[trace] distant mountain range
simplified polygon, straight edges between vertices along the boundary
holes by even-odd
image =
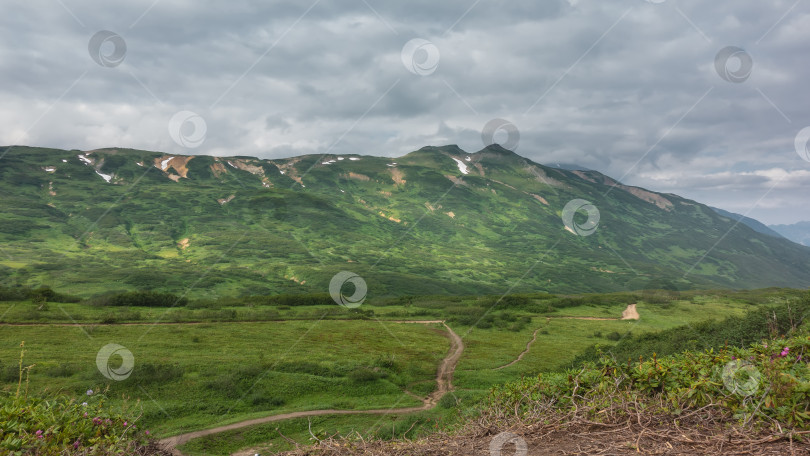
[[[187,156],[121,148],[84,151],[13,146],[0,148],[0,190],[0,284],[46,284],[63,291],[85,296],[117,290],[148,289],[186,293],[191,297],[325,291],[333,275],[345,269],[364,277],[371,295],[512,293],[525,291],[576,292],[635,290],[666,281],[680,288],[721,287],[810,286],[810,249],[752,228],[693,200],[624,185],[596,171],[546,167],[495,145],[470,154],[452,145],[423,148],[396,159],[363,155],[311,155],[269,160],[246,157]],[[587,200],[599,214],[598,226],[587,224],[584,210],[563,222],[563,209],[573,200]]]
[[[739,221],[754,230],[760,233],[779,238],[784,238],[799,244],[806,246],[810,246],[810,221],[804,221],[789,225],[766,225],[752,218],[713,207],[711,208],[720,215]]]
[[[784,236],[770,227],[755,219],[739,214],[727,211],[714,207],[711,208],[721,215],[739,221],[757,232],[778,238],[783,238]]]
[[[789,225],[770,225],[769,227],[783,236],[795,242],[806,246],[810,246],[810,221],[804,221]]]

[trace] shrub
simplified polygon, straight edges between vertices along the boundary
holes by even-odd
[[[385,376],[383,373],[373,370],[367,367],[362,367],[353,370],[349,372],[348,377],[353,382],[361,383],[375,381]]]
[[[0,287],[0,301],[16,301],[35,300],[38,302],[48,302],[71,303],[80,302],[79,298],[59,293],[46,286],[40,286],[39,288],[33,289],[26,287]]]
[[[52,366],[43,367],[44,374],[50,377],[69,377],[73,375],[78,372],[78,368],[76,366],[64,363]]]
[[[733,317],[720,321],[711,321],[673,328],[659,332],[621,338],[612,333],[606,336],[611,340],[622,340],[610,348],[610,353],[620,360],[636,360],[639,356],[648,357],[655,353],[660,356],[673,354],[688,350],[719,349],[727,345],[744,346],[778,334],[785,334],[798,327],[802,324],[806,315],[810,315],[810,295],[799,302],[785,303],[776,306],[762,307],[749,311],[744,317]],[[590,346],[567,367],[578,366],[587,361],[598,362],[599,356],[596,346]]]
[[[248,400],[252,405],[257,406],[267,407],[269,408],[278,407],[285,404],[286,400],[283,398],[275,396],[267,396],[261,392],[257,392],[252,394]]]
[[[158,307],[167,307],[186,306],[188,302],[187,298],[178,296],[170,293],[163,293],[147,291],[136,291],[134,292],[128,292],[107,294],[96,296],[87,301],[88,304],[95,306],[117,306]]]
[[[30,371],[30,367],[23,368],[23,351],[18,368],[17,389],[13,392],[0,392],[0,454],[21,455],[40,455],[44,456],[72,454],[80,455],[127,456],[135,454],[146,456],[168,455],[162,450],[157,449],[157,443],[149,441],[148,432],[139,429],[137,423],[139,418],[126,412],[126,403],[119,412],[104,404],[107,399],[103,392],[99,393],[91,390],[81,397],[56,396],[40,397],[27,394],[27,380],[24,387],[23,379]]]
[[[455,408],[458,404],[457,399],[451,394],[446,394],[438,401],[438,407],[447,409],[451,408]]]
[[[184,370],[182,366],[175,364],[163,364],[143,363],[135,366],[132,376],[138,384],[144,385],[154,383],[165,383],[182,378],[184,374]]]
[[[581,368],[531,377],[493,389],[489,400],[495,408],[517,413],[535,411],[538,404],[548,404],[564,411],[575,410],[589,414],[589,419],[597,419],[604,410],[618,404],[635,403],[637,407],[676,415],[683,414],[686,409],[703,409],[712,407],[738,419],[754,420],[759,423],[781,429],[810,429],[810,412],[806,409],[810,399],[810,366],[804,355],[810,351],[810,330],[795,331],[790,337],[775,337],[745,348],[725,347],[719,350],[688,351],[664,357],[653,356],[629,362],[619,361],[610,356],[602,355],[597,362],[586,362]]]

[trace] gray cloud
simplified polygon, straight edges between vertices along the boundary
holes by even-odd
[[[675,193],[776,223],[806,219],[809,163],[799,159],[792,144],[797,131],[810,124],[802,83],[810,78],[805,46],[810,40],[810,6],[789,0],[722,2],[683,0],[659,3],[580,0],[542,2],[504,1],[393,2],[380,0],[236,2],[145,0],[113,5],[107,2],[63,0],[47,8],[18,1],[0,19],[0,95],[0,143],[87,149],[116,146],[201,154],[238,154],[271,158],[305,153],[352,152],[397,156],[429,144],[456,143],[471,152],[481,147],[480,130],[492,117],[510,119],[522,132],[518,152],[538,162],[578,162],[634,185]],[[166,124],[181,109],[196,112],[206,120],[209,134],[201,147],[186,151],[170,139]],[[128,52],[122,65],[105,69],[91,60],[87,47],[91,35],[106,28],[125,38]],[[402,46],[413,37],[433,42],[441,55],[436,71],[424,77],[410,73],[399,59]],[[726,82],[715,71],[714,59],[720,49],[732,45],[746,49],[754,61],[750,79],[738,84]]]

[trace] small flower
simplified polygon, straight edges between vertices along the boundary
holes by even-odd
[[[35,434],[38,439],[40,439],[44,438],[42,430],[37,430]]]
[[[80,441],[78,439],[73,443],[74,449],[78,449],[80,445]]]
[[[738,359],[734,356],[731,356],[732,361],[733,360],[734,360]]]
[[[82,406],[86,407],[88,404],[87,402],[83,402],[82,405]]]
[[[94,393],[92,389],[88,389],[86,393],[89,396],[93,395],[93,393]]]
[[[126,421],[125,420],[123,424],[125,427],[128,426],[128,422]]]
[[[784,347],[780,355],[782,357],[783,357],[787,356],[789,352],[789,348],[788,347]]]
[[[145,432],[146,435],[149,435],[150,433],[149,429],[148,431],[147,429]]]

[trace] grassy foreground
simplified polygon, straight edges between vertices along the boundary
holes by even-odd
[[[159,449],[156,442],[150,438],[150,432],[139,428],[138,405],[125,403],[113,408],[107,404],[106,392],[87,390],[84,395],[76,397],[29,394],[30,369],[34,366],[24,364],[24,344],[20,344],[21,351],[19,359],[17,389],[13,392],[0,392],[0,454],[19,456],[25,455],[44,456],[54,455],[99,456],[156,456],[169,454]]]
[[[420,405],[419,399],[435,389],[436,367],[449,348],[440,324],[399,324],[402,319],[445,320],[467,345],[454,376],[455,391],[444,397],[436,409],[409,415],[320,417],[271,423],[193,440],[182,448],[190,455],[223,455],[246,447],[280,452],[312,441],[312,433],[319,438],[355,431],[368,438],[416,437],[457,425],[487,399],[492,387],[520,378],[533,379],[574,365],[597,346],[621,352],[630,340],[644,346],[644,338],[685,324],[698,328],[702,322],[743,316],[746,312],[777,303],[798,304],[803,293],[793,290],[766,290],[746,292],[692,292],[666,296],[621,293],[577,296],[532,295],[499,302],[489,297],[424,297],[371,302],[353,312],[325,305],[294,306],[233,300],[222,303],[191,303],[180,309],[93,306],[88,303],[52,303],[14,302],[0,303],[0,315],[7,324],[0,332],[0,379],[3,391],[12,392],[16,386],[20,340],[25,340],[32,369],[30,391],[81,397],[88,389],[107,390],[108,404],[116,407],[137,403],[142,425],[159,437],[280,413],[303,410],[396,408]],[[127,380],[113,381],[102,376],[95,362],[100,348],[110,343],[121,344],[134,354],[135,366]],[[176,323],[153,325],[146,319],[128,320],[127,314],[154,315],[177,313]],[[617,320],[628,303],[633,301],[642,317],[638,322]],[[121,316],[117,323],[100,324],[100,317],[112,313]],[[262,313],[282,320],[244,321]],[[534,336],[534,341],[520,361],[499,370],[517,358]],[[235,316],[223,322],[215,319],[222,311]],[[115,370],[123,360],[113,357],[109,364]]]

